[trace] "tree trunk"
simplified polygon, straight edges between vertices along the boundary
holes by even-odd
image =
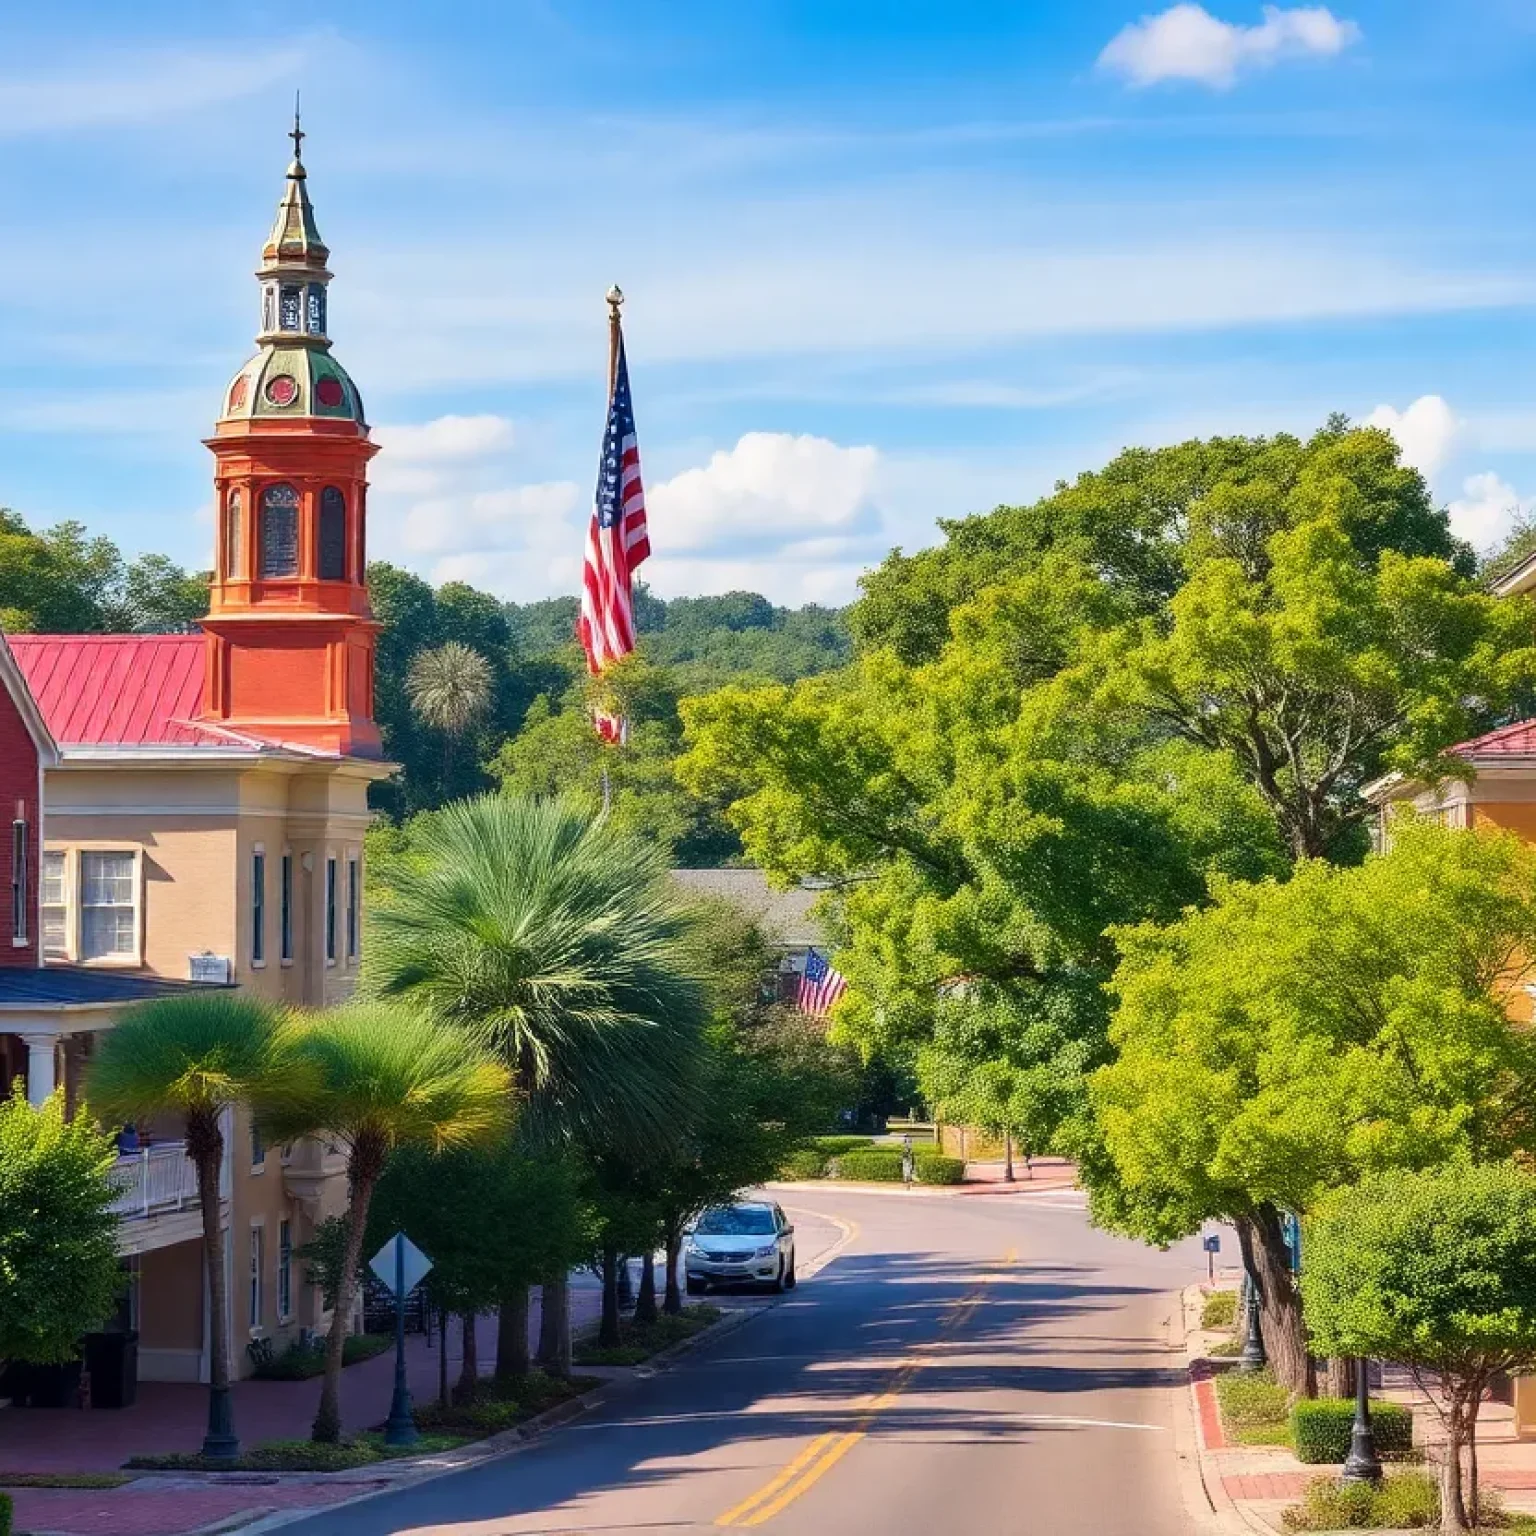
[[[440,1406],[446,1409],[450,1406],[449,1377],[447,1355],[448,1333],[448,1311],[444,1308],[439,1311],[439,1391],[438,1398]]]
[[[655,1322],[657,1315],[656,1293],[654,1267],[654,1251],[649,1248],[641,1256],[641,1269],[639,1286],[633,1318],[637,1324],[645,1325]]]
[[[541,1319],[538,1364],[545,1373],[560,1377],[569,1377],[571,1369],[568,1274],[562,1270],[545,1278],[541,1286]]]
[[[1236,1222],[1244,1262],[1259,1287],[1261,1333],[1268,1359],[1277,1381],[1294,1396],[1315,1397],[1316,1385],[1313,1364],[1307,1350],[1300,1297],[1291,1274],[1278,1211],[1266,1203]]]
[[[682,1240],[680,1225],[669,1225],[665,1233],[666,1256],[666,1272],[663,1311],[670,1315],[678,1315],[684,1310],[678,1278],[678,1269]]]
[[[1005,1133],[1004,1144],[1005,1157],[1003,1178],[1005,1182],[1011,1183],[1015,1182],[1013,1139],[1010,1133]]]
[[[521,1379],[527,1375],[530,1367],[529,1339],[530,1296],[528,1285],[524,1284],[513,1288],[503,1299],[499,1311],[495,1375],[498,1380],[508,1381]]]
[[[1466,1416],[1467,1477],[1466,1505],[1474,1525],[1480,1525],[1482,1518],[1480,1495],[1477,1443],[1477,1421],[1483,1393],[1484,1384],[1480,1376],[1473,1385]]]
[[[1356,1391],[1356,1361],[1354,1357],[1331,1357],[1327,1362],[1325,1374],[1325,1394],[1333,1398],[1354,1398]]]
[[[232,1459],[239,1455],[239,1442],[234,1436],[232,1398],[230,1391],[229,1306],[224,1260],[219,1184],[224,1147],[216,1117],[196,1125],[188,1116],[188,1150],[194,1159],[203,1232],[203,1249],[209,1300],[210,1365],[208,1434],[204,1449]]]
[[[1466,1508],[1463,1496],[1461,1454],[1465,1433],[1462,1394],[1458,1391],[1450,1396],[1446,1418],[1447,1437],[1440,1469],[1441,1509],[1441,1536],[1457,1536],[1467,1530]]]
[[[472,1309],[461,1314],[462,1354],[461,1369],[455,1395],[458,1403],[469,1403],[473,1400],[478,1384],[478,1357],[476,1323],[476,1314]]]
[[[354,1145],[351,1175],[352,1191],[346,1218],[346,1236],[341,1273],[338,1278],[336,1302],[327,1338],[324,1378],[319,1406],[312,1428],[312,1440],[318,1443],[338,1443],[341,1437],[340,1387],[344,1358],[344,1346],[357,1286],[357,1271],[375,1173],[358,1173],[359,1149]],[[382,1152],[377,1161],[382,1166]]]
[[[622,1342],[620,1328],[620,1311],[618,1297],[618,1269],[619,1255],[613,1245],[605,1245],[602,1254],[602,1314],[598,1340],[599,1346],[606,1349],[619,1347]]]

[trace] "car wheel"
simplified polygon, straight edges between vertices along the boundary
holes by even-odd
[[[705,1294],[707,1290],[707,1283],[690,1275],[686,1279],[685,1286],[686,1294],[696,1296]]]
[[[797,1286],[797,1280],[794,1254],[792,1249],[788,1269],[784,1279],[784,1289],[791,1290]]]
[[[786,1289],[785,1268],[784,1262],[781,1256],[775,1279],[770,1283],[773,1293],[781,1293]]]

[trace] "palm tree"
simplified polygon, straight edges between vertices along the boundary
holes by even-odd
[[[437,648],[418,652],[412,659],[406,676],[406,690],[413,710],[426,725],[444,733],[444,791],[448,790],[452,758],[457,742],[490,707],[494,678],[491,662],[482,653],[458,641],[450,641]]]
[[[218,1460],[238,1457],[230,1390],[228,1299],[222,1252],[219,1185],[224,1143],[219,1121],[224,1108],[257,1096],[279,1097],[297,1081],[293,1066],[282,1045],[281,1016],[271,1005],[250,996],[200,992],[143,1003],[103,1036],[88,1069],[86,1093],[93,1110],[110,1123],[123,1124],[170,1113],[182,1117],[187,1155],[195,1164],[203,1230],[203,1250],[210,1309],[211,1358],[208,1421],[202,1454]]]
[[[258,1099],[260,1121],[275,1139],[288,1140],[299,1134],[324,1132],[347,1145],[349,1201],[343,1262],[327,1340],[324,1382],[311,1436],[321,1443],[341,1438],[340,1384],[345,1338],[355,1298],[361,1246],[372,1194],[390,1151],[410,1144],[438,1151],[486,1142],[505,1131],[512,1104],[508,1071],[459,1030],[438,1023],[420,1011],[376,1001],[363,1001],[293,1020],[286,1042],[303,1070],[300,1089],[283,1097]]]
[[[669,880],[663,855],[568,801],[488,795],[449,805],[418,825],[407,857],[381,873],[382,893],[371,905],[363,985],[383,995],[414,1000],[490,1045],[511,1068],[532,1132],[549,1141],[617,1149],[638,1160],[681,1119],[708,1009],[691,934],[691,911]],[[540,1359],[551,1369],[568,1370],[568,1332],[563,1325],[566,1275],[551,1273],[544,1287],[546,1324]],[[515,1369],[511,1337],[498,1350],[498,1368]],[[508,1297],[504,1322],[516,1315],[518,1297]]]

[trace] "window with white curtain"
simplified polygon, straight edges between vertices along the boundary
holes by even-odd
[[[132,852],[103,852],[85,851],[80,854],[80,946],[83,960],[136,955],[137,902],[136,859]]]

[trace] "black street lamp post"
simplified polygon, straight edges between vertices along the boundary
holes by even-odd
[[[1245,1275],[1246,1297],[1246,1326],[1244,1343],[1237,1359],[1237,1369],[1245,1372],[1261,1370],[1268,1364],[1261,1333],[1258,1283],[1250,1270]]]
[[[1342,1469],[1342,1481],[1378,1483],[1384,1474],[1376,1451],[1370,1419],[1368,1361],[1362,1358],[1356,1362],[1356,1410],[1352,1428],[1350,1451]]]

